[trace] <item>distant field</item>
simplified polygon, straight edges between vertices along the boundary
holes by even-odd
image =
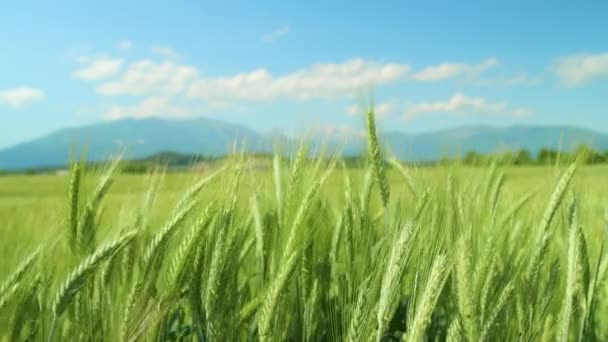
[[[508,341],[608,340],[608,288],[606,278],[608,259],[599,257],[608,199],[608,166],[510,167],[505,168],[452,166],[399,169],[399,163],[386,170],[379,157],[365,169],[327,168],[306,160],[304,151],[293,162],[281,162],[277,158],[270,170],[249,169],[234,161],[209,181],[212,173],[173,173],[152,176],[114,173],[58,175],[0,176],[0,340],[217,341],[385,341],[389,340]],[[115,179],[108,192],[98,190],[105,179]],[[157,194],[153,206],[146,206],[150,194]]]
[[[21,249],[15,247],[29,247],[53,238],[58,233],[63,235],[67,206],[68,176],[49,175],[18,175],[16,176],[0,176],[0,241],[0,272],[8,264],[13,264],[12,258],[22,256]],[[573,188],[586,212],[585,221],[601,229],[604,209],[608,208],[608,165],[581,167],[575,176]],[[535,188],[539,189],[536,204],[539,208],[544,206],[558,175],[556,167],[538,166],[504,167],[506,181],[503,194],[508,202]],[[119,225],[122,210],[127,212],[140,202],[149,184],[149,177],[145,175],[122,174],[118,176],[105,201],[104,225],[108,231]],[[159,193],[158,200],[151,213],[151,223],[160,224],[170,212],[178,198],[198,179],[206,174],[188,173],[171,173],[166,175]],[[444,189],[447,175],[451,172],[467,181],[477,179],[481,182],[487,172],[487,168],[457,167],[427,167],[417,169],[412,175],[416,181],[432,189]],[[256,188],[267,189],[272,187],[272,171],[251,171],[252,177],[245,177],[242,187],[246,193]],[[341,171],[335,171],[322,190],[324,194],[336,198],[342,196],[343,180]],[[388,175],[393,186],[393,197],[408,194],[403,181],[395,170],[390,170]],[[201,202],[210,201],[218,191],[224,191],[216,183],[201,194]],[[361,182],[364,171],[351,169],[349,172],[354,181]],[[84,186],[90,188],[95,185],[98,179],[97,175],[89,175]],[[268,197],[273,194],[266,191],[260,195]],[[249,199],[247,195],[240,199]]]

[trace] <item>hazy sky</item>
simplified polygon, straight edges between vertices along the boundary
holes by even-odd
[[[358,105],[371,86],[383,129],[417,132],[464,125],[571,124],[608,132],[608,1],[476,1],[359,2],[347,1],[206,2],[202,1],[16,1],[1,6],[0,22],[0,148],[68,126],[84,125],[103,120],[152,117],[185,118],[202,116],[243,124],[265,132],[278,128],[292,134],[310,128],[357,134],[362,124]]]

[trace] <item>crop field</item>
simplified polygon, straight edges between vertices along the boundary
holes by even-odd
[[[69,175],[20,175],[0,177],[0,337],[6,340],[59,341],[75,340],[142,341],[380,341],[403,340],[493,341],[506,340],[533,341],[608,340],[608,283],[604,280],[608,262],[604,245],[607,221],[608,166],[582,166],[575,160],[553,166],[523,167],[503,166],[471,167],[459,165],[413,168],[392,161],[386,164],[380,156],[371,114],[368,120],[369,160],[367,168],[345,168],[339,159],[308,160],[305,145],[287,162],[276,159],[268,171],[248,167],[247,155],[208,172],[137,175],[119,174],[115,163],[99,170],[87,170],[85,165],[73,164]]]

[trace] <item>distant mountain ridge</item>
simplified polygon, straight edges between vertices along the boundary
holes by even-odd
[[[517,125],[508,127],[474,126],[468,126],[412,135],[387,132],[384,136],[393,153],[400,159],[415,159],[435,160],[445,156],[463,155],[467,152],[472,150],[484,154],[494,153],[504,150],[526,149],[536,155],[542,147],[565,151],[569,151],[581,144],[585,144],[600,150],[608,150],[608,135],[596,131],[570,126],[525,126]],[[407,148],[397,148],[403,145]]]
[[[190,120],[132,119],[104,122],[86,126],[62,129],[37,139],[0,150],[0,169],[11,170],[65,165],[69,161],[71,151],[77,153],[86,142],[87,159],[94,161],[104,160],[116,153],[124,151],[124,158],[141,159],[164,151],[211,156],[221,156],[232,151],[235,141],[243,142],[247,152],[271,152],[279,140],[280,145],[296,143],[281,135],[265,135],[244,126],[201,118]],[[436,160],[446,156],[452,156],[474,150],[480,153],[493,153],[502,150],[524,148],[535,154],[542,148],[569,150],[580,144],[586,144],[598,150],[608,150],[608,135],[596,131],[568,126],[514,126],[508,127],[466,126],[457,128],[417,134],[389,131],[381,133],[382,141],[393,155],[403,160]],[[346,140],[335,135],[327,139],[313,138],[311,143],[318,146],[324,141],[329,151],[340,150],[346,155],[360,154],[366,146],[363,138],[354,136]]]
[[[220,155],[229,151],[235,140],[245,141],[250,151],[265,151],[271,148],[269,141],[256,132],[244,126],[223,123],[219,121],[204,119],[186,120],[138,119],[124,119],[126,120],[109,121],[81,127],[62,129],[40,138],[11,147],[0,151],[0,169],[14,169],[64,165],[69,161],[70,153],[76,149],[77,154],[85,145],[87,159],[94,161],[103,160],[116,153],[124,152],[124,158],[143,158],[164,151],[172,151],[189,154]]]

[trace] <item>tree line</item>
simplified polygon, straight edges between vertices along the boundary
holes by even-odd
[[[608,151],[597,151],[587,145],[580,145],[571,152],[546,148],[540,149],[536,155],[526,149],[510,150],[497,153],[485,154],[472,150],[460,156],[452,157],[445,157],[438,160],[420,161],[401,161],[405,164],[420,166],[449,165],[456,163],[475,166],[481,166],[493,163],[500,165],[551,165],[557,163],[565,163],[579,158],[584,164],[599,164],[608,162]],[[120,162],[120,168],[122,173],[146,173],[161,167],[168,171],[179,171],[188,170],[198,163],[214,164],[223,161],[231,156],[211,156],[166,152],[162,152],[146,158],[130,160],[124,160]],[[65,166],[51,167],[9,171],[0,169],[0,174],[27,174],[50,173],[65,169]],[[346,156],[342,159],[347,168],[359,168],[366,164],[366,156],[359,155],[355,156]],[[269,168],[274,156],[272,153],[253,153],[248,155],[262,161],[267,161]],[[90,168],[101,168],[108,162],[88,162]],[[283,155],[279,158],[284,161],[289,160],[288,156]]]
[[[549,165],[561,162],[571,161],[578,158],[585,164],[598,164],[608,162],[608,151],[598,151],[587,145],[580,145],[570,152],[546,148],[542,149],[535,155],[526,149],[520,149],[512,151],[504,151],[499,153],[489,154],[482,154],[475,151],[469,151],[464,156],[455,158],[442,158],[441,164],[459,162],[468,165],[486,165],[490,162],[495,162],[498,164],[523,165]]]

